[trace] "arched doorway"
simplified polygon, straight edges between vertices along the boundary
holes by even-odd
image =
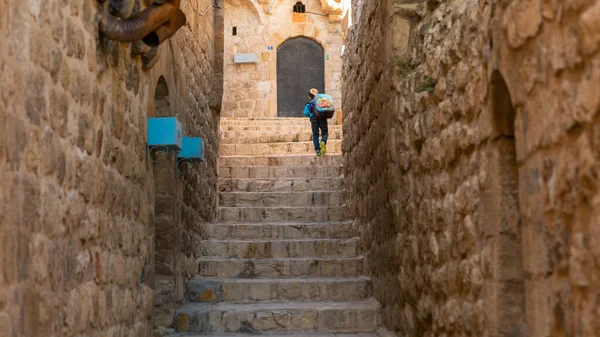
[[[489,336],[520,336],[526,328],[525,311],[525,297],[521,232],[523,227],[519,203],[519,185],[515,138],[515,111],[506,82],[499,71],[493,71],[490,86],[490,107],[492,116],[493,133],[487,147],[488,158],[486,187],[483,200],[484,210],[482,229],[487,251],[492,257],[492,269],[488,277],[486,289],[486,297],[488,304],[486,316]]]
[[[324,78],[324,71],[325,67],[324,58],[324,50],[322,46],[313,40],[305,37],[298,37],[287,40],[278,47],[277,54],[277,89],[278,117],[302,117],[304,105],[307,101],[308,91],[312,88],[316,88],[320,92],[324,92],[325,83]]]
[[[167,83],[164,77],[162,75],[158,80],[156,88],[154,97],[155,107],[155,117],[166,117],[171,115],[170,111],[169,92]]]
[[[154,311],[153,320],[154,328],[167,327],[171,325],[175,307],[177,273],[176,269],[175,252],[176,246],[175,231],[177,203],[177,180],[174,169],[175,165],[175,156],[173,152],[166,152],[162,149],[158,148],[153,150],[150,156],[150,166],[153,182],[153,207],[151,208],[152,220],[154,227],[153,249],[154,253],[148,280],[155,293]],[[171,106],[168,83],[162,75],[157,82],[154,94],[154,102],[150,117],[173,117]]]

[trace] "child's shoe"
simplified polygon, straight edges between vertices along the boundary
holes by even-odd
[[[325,155],[327,151],[325,142],[321,141],[323,142],[320,142],[320,146],[321,150],[320,153],[323,155]]]
[[[321,152],[320,151],[316,151],[316,156],[321,156]]]

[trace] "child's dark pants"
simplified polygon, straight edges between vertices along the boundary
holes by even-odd
[[[315,151],[320,152],[319,135],[319,129],[321,132],[322,138],[321,142],[327,143],[328,135],[328,124],[327,119],[315,119],[313,116],[310,120],[312,129],[314,146],[315,146]]]

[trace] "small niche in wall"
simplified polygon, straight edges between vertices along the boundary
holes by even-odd
[[[306,11],[305,6],[301,1],[297,1],[293,8],[293,12],[296,13],[305,13]]]
[[[232,34],[233,36],[237,36],[237,26],[234,26],[232,29]]]

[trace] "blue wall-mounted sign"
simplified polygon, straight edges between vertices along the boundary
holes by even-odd
[[[272,46],[268,46],[268,50],[274,50],[274,47]]]
[[[156,147],[160,147],[170,151],[181,151],[182,147],[182,124],[174,117],[160,117],[158,118],[148,118],[148,127],[147,131],[148,145],[151,148]]]
[[[204,143],[202,138],[194,137],[183,137],[182,142],[183,146],[182,150],[178,153],[178,159],[181,159],[194,161],[198,161],[202,162],[205,161],[204,152]]]

